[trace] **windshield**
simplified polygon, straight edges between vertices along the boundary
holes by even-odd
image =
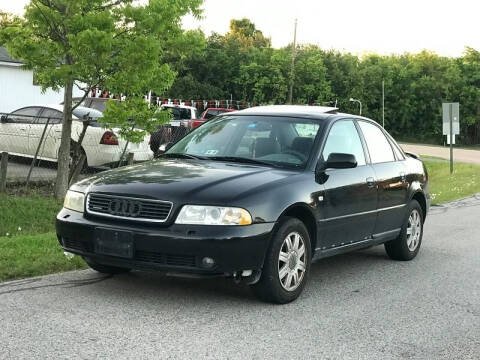
[[[303,167],[309,159],[320,125],[318,121],[305,119],[265,116],[236,116],[232,115],[214,119],[193,131],[173,146],[166,154],[171,155],[176,154],[189,155],[216,160],[224,160],[229,161],[246,159],[250,161],[254,160],[274,166],[297,167]]]

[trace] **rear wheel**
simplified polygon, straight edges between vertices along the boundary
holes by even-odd
[[[85,160],[82,166],[82,171],[86,170],[88,167],[88,163],[85,151],[84,151],[83,147],[80,147],[77,154],[76,155],[74,150],[76,145],[72,142],[71,144],[70,153],[70,158],[69,160],[70,164],[70,168],[77,166],[79,161],[82,156],[85,156]]]
[[[391,259],[405,261],[412,260],[418,253],[421,245],[423,234],[423,212],[421,206],[416,200],[412,200],[409,204],[407,217],[402,227],[401,233],[397,239],[385,243],[385,249],[388,255]]]
[[[100,264],[97,262],[91,259],[92,258],[83,257],[84,261],[86,262],[89,267],[98,272],[105,274],[118,274],[125,273],[131,271],[131,269],[129,268],[125,268],[106,265]]]
[[[261,299],[265,301],[283,304],[295,300],[303,290],[307,280],[310,268],[311,260],[311,248],[309,235],[304,223],[295,218],[285,217],[280,220],[280,226],[273,237],[271,245],[265,260],[260,281],[252,286],[254,293]]]

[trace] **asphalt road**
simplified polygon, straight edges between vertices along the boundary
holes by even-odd
[[[382,246],[324,260],[315,264],[305,292],[296,302],[282,306],[259,303],[246,288],[225,279],[196,280],[172,278],[156,273],[134,273],[107,278],[88,270],[0,284],[0,359],[58,359],[63,358],[100,359],[177,359],[411,359],[480,359],[480,201],[479,197],[433,209],[426,223],[424,242],[419,256],[411,262],[397,262],[387,259]]]
[[[445,159],[450,159],[450,150],[449,146],[424,145],[416,144],[400,144],[404,151],[409,151],[415,153],[419,155],[426,155],[433,156]],[[453,158],[455,162],[463,162],[476,164],[480,164],[480,150],[465,149],[459,148],[454,148]]]
[[[15,157],[11,157],[8,162],[7,169],[7,181],[12,182],[21,181],[25,181],[28,175],[30,167],[31,159],[21,158]],[[32,169],[31,178],[30,176],[31,181],[53,181],[56,177],[57,170],[56,169],[56,164],[50,162],[42,161],[42,166],[36,166]]]

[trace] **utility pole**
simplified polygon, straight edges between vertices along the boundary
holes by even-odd
[[[292,105],[293,99],[293,88],[294,84],[295,68],[296,48],[296,44],[297,24],[297,19],[295,19],[294,32],[294,37],[292,51],[292,60],[291,64],[290,81],[290,86],[289,90],[288,103]]]
[[[449,104],[449,114],[450,120],[449,124],[450,142],[450,174],[453,174],[454,169],[453,162],[453,105],[451,104]]]
[[[384,83],[384,79],[382,79],[382,127],[385,128],[385,94]]]

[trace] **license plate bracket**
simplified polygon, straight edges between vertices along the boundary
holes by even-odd
[[[94,250],[96,254],[98,254],[118,257],[127,258],[133,258],[134,248],[133,233],[128,231],[124,231],[106,228],[95,228]]]

